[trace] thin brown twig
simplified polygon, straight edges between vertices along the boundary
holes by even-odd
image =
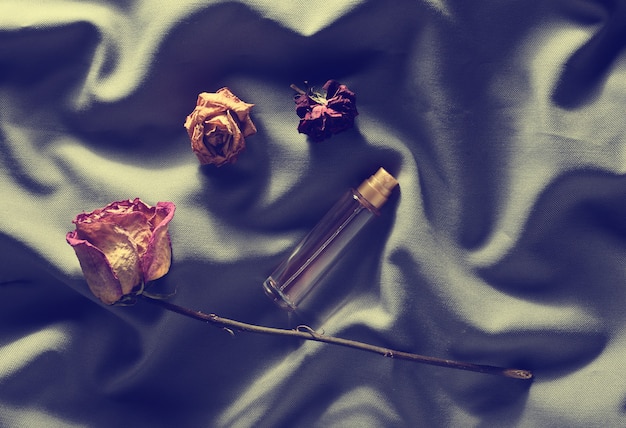
[[[306,95],[306,91],[303,90],[294,84],[291,84],[290,87],[292,89],[298,93],[302,95]]]
[[[160,306],[170,311],[186,316],[190,318],[207,322],[231,332],[235,331],[249,332],[261,334],[283,336],[332,344],[351,348],[375,353],[386,357],[411,361],[425,364],[495,375],[502,376],[513,379],[532,380],[533,376],[532,372],[527,370],[500,367],[462,362],[426,356],[400,351],[356,341],[321,334],[306,326],[300,326],[295,329],[284,329],[255,325],[221,317],[215,314],[208,314],[183,307],[161,299],[157,299],[142,295],[146,301]]]

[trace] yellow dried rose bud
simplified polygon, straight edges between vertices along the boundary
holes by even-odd
[[[235,162],[238,156],[245,148],[245,138],[256,133],[256,128],[250,117],[250,111],[254,104],[249,104],[242,101],[231,92],[228,88],[224,87],[213,93],[204,92],[199,94],[196,107],[187,117],[184,125],[191,140],[191,147],[201,164],[213,164],[217,166]]]

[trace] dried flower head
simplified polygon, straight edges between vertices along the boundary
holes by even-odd
[[[93,294],[106,304],[114,304],[126,296],[136,293],[144,283],[160,278],[168,272],[171,264],[171,247],[168,229],[168,225],[174,215],[175,205],[170,202],[160,202],[154,207],[145,204],[140,199],[116,201],[100,209],[77,215],[73,222],[77,228],[66,235],[66,240],[74,249],[89,287]]]
[[[356,106],[356,95],[345,85],[341,84],[334,80],[328,80],[323,87],[323,91],[319,92],[310,87],[306,92],[292,85],[292,88],[298,92],[294,98],[296,105],[296,113],[301,118],[297,129],[301,133],[307,134],[312,140],[318,142],[328,138],[334,134],[341,132],[354,126],[354,120],[358,113]]]
[[[254,104],[249,104],[242,101],[231,92],[227,87],[219,89],[216,93],[200,93],[197,100],[197,105],[191,114],[187,117],[184,125],[191,140],[191,147],[201,164],[214,164],[218,167],[227,163],[232,163],[236,161],[238,156],[245,148],[245,138],[256,133],[256,128],[250,117],[250,111]]]

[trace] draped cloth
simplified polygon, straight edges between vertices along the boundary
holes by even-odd
[[[62,427],[274,427],[291,426],[358,427],[626,426],[626,353],[626,120],[626,5],[618,0],[476,1],[455,0],[229,1],[110,0],[29,2],[1,0],[0,13],[0,425]],[[89,292],[75,254],[64,238],[76,214],[137,196],[150,205],[169,200],[178,206],[170,227],[174,263],[158,286],[177,291],[172,303],[251,323],[286,328],[304,324],[326,334],[431,356],[534,371],[533,382],[417,364],[326,344],[221,330],[144,303],[124,307],[103,305]],[[264,296],[261,283],[342,194],[382,167],[396,176],[400,187],[318,287],[304,312],[290,316]],[[182,125],[200,92],[213,92],[225,86],[245,102],[255,104],[251,116],[258,130],[234,165],[199,166]],[[358,112],[354,128],[315,144],[298,132],[291,84],[320,86],[334,78],[356,92]]]

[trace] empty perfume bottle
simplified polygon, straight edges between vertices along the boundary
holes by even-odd
[[[295,311],[303,299],[315,288],[322,277],[338,258],[344,248],[371,219],[379,215],[379,210],[386,201],[394,188],[398,185],[398,181],[384,169],[380,168],[377,172],[366,180],[356,189],[350,189],[293,250],[290,254],[263,283],[264,292],[276,303],[284,309]]]

